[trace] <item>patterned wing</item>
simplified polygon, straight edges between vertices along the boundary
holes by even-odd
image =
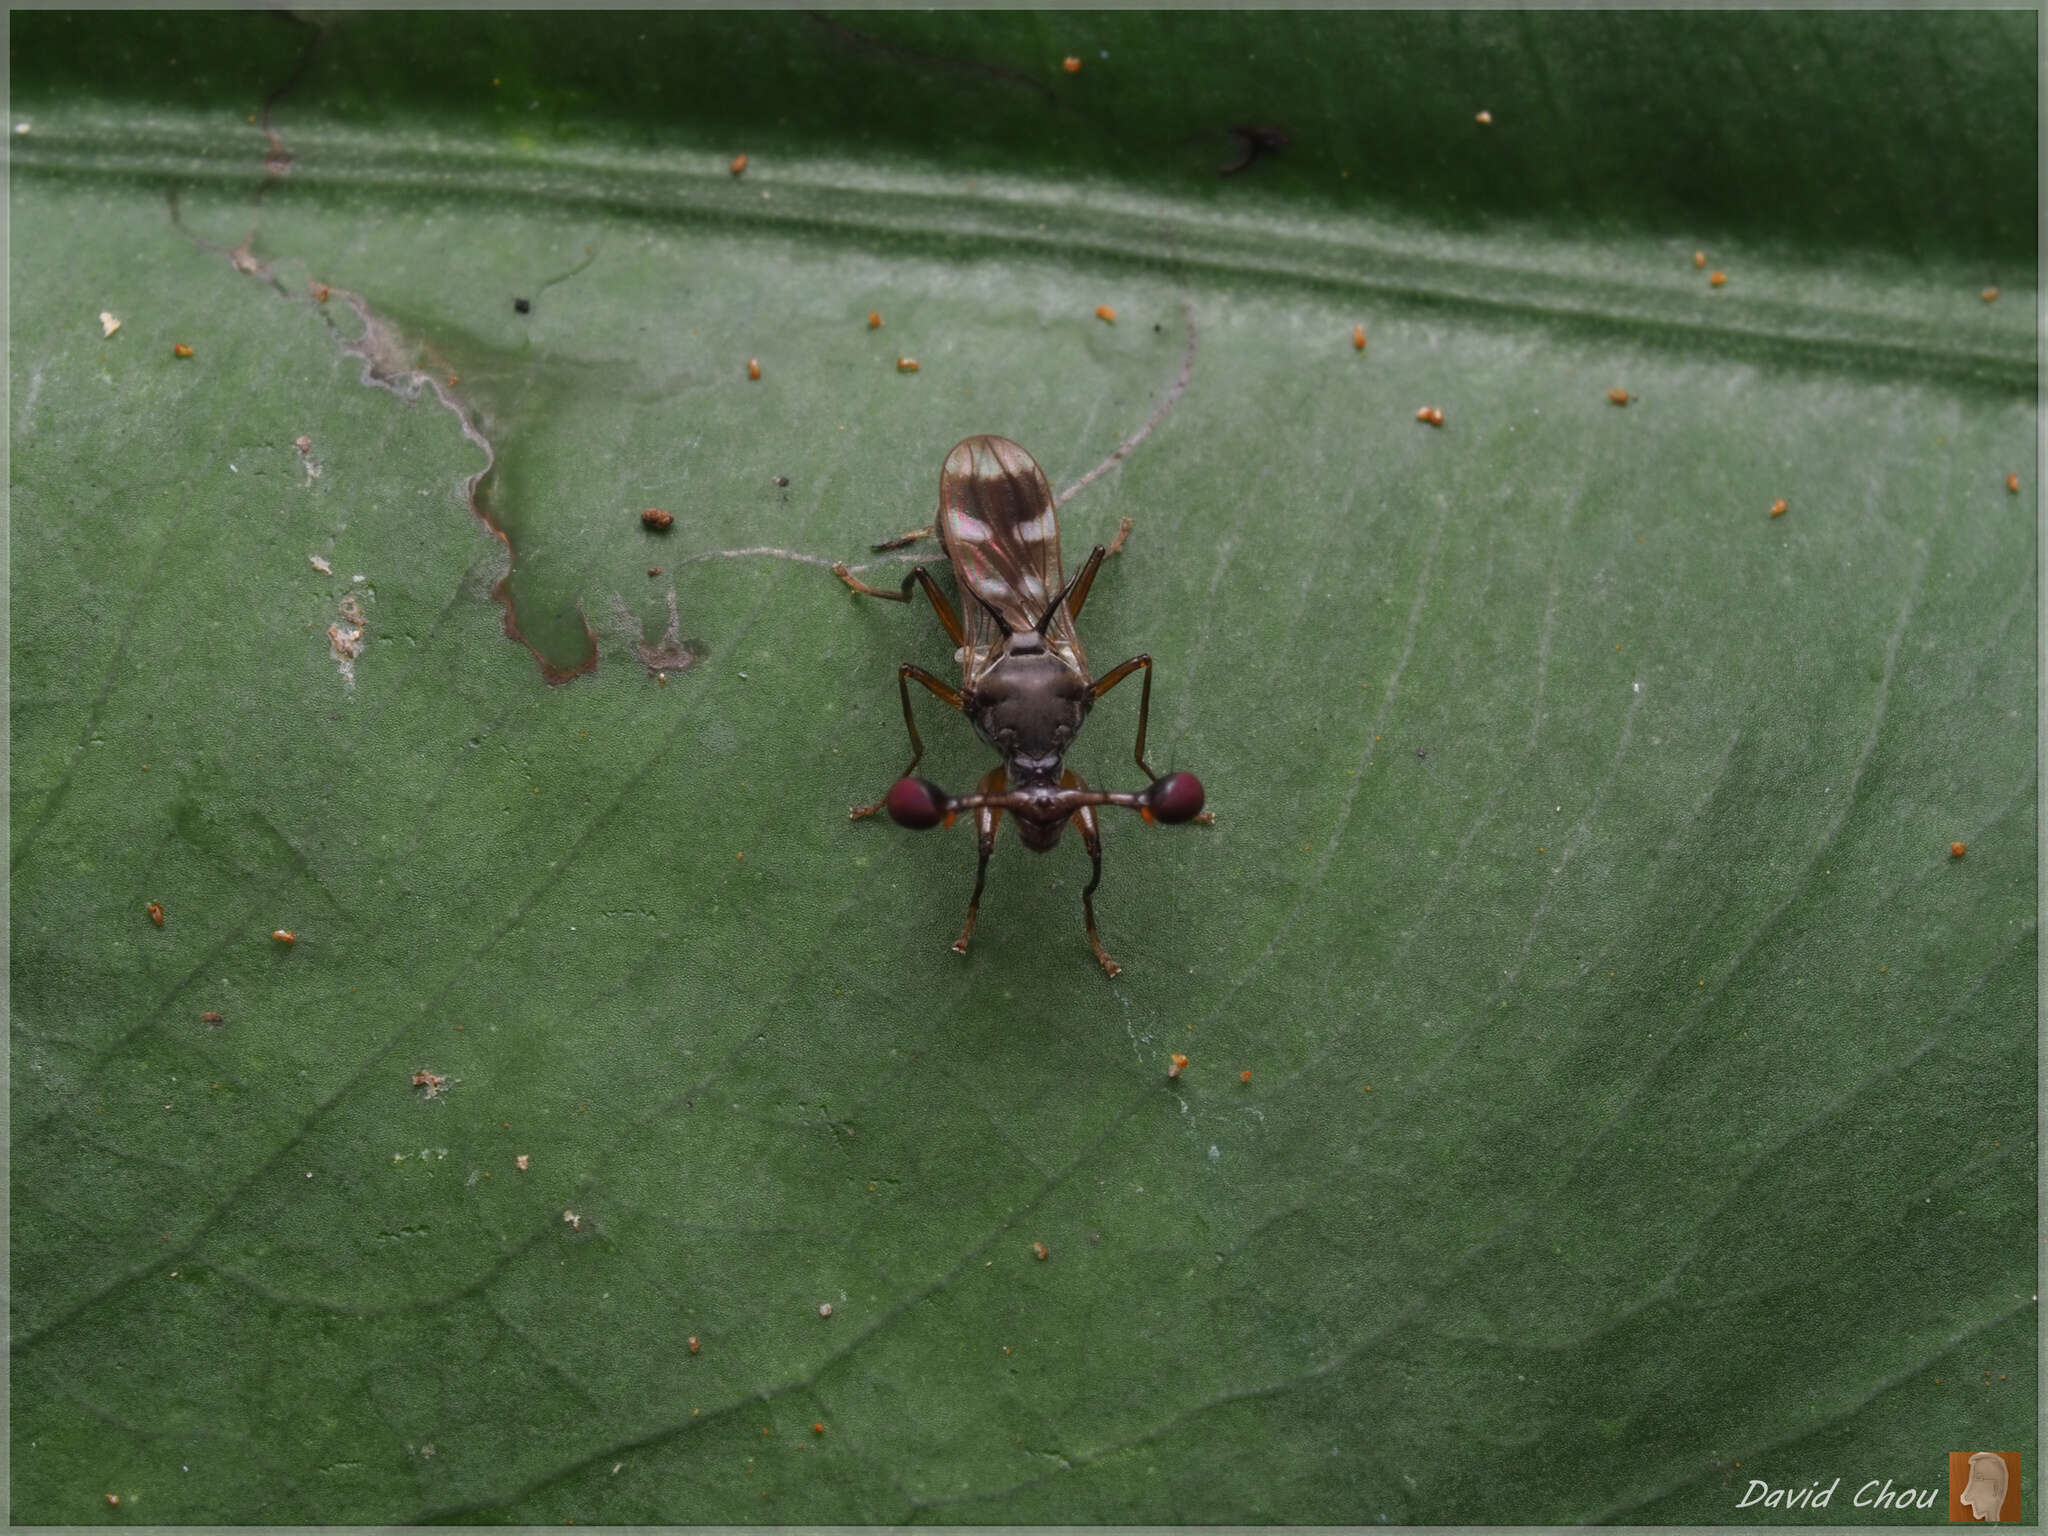
[[[973,436],[961,442],[948,454],[942,474],[938,530],[962,587],[961,607],[969,638],[969,655],[962,660],[970,684],[983,668],[1003,634],[988,610],[993,609],[1012,632],[1033,629],[1064,585],[1056,512],[1048,481],[1037,463],[1018,444],[996,436]],[[1048,634],[1056,649],[1073,646],[1073,627],[1064,609]]]

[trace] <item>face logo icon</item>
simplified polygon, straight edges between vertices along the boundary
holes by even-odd
[[[1983,1452],[1953,1452],[1949,1454],[1951,1494],[1949,1515],[1951,1522],[1980,1521],[1991,1523],[2020,1518],[2020,1458],[2016,1453]]]

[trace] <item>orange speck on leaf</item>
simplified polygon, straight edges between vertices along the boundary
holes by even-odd
[[[1440,408],[1428,406],[1417,409],[1416,420],[1440,428],[1444,423],[1444,413]]]
[[[1966,844],[1961,841],[1951,842],[1950,851],[1952,858],[1959,859],[1965,856],[1966,850]]]
[[[292,931],[280,928],[273,931],[271,936],[275,941],[288,946],[295,943],[296,935]]]
[[[2019,493],[2021,486],[2020,478],[2017,473],[2009,473],[2006,479],[2006,488],[2009,493],[2015,494]]]
[[[1351,334],[1352,342],[1355,350],[1363,354],[1367,349],[1368,341],[1365,327],[1361,324],[1355,324]]]
[[[882,318],[879,312],[870,310],[867,316],[867,326],[870,330],[879,329],[882,324]]]
[[[1616,406],[1627,406],[1632,398],[1629,392],[1624,388],[1616,387],[1607,391],[1607,398]]]
[[[1170,1059],[1170,1065],[1167,1075],[1171,1080],[1179,1077],[1187,1066],[1189,1059],[1185,1053],[1173,1053]]]
[[[147,905],[147,911],[150,918],[155,925],[161,927],[165,922],[165,910],[160,903],[152,902]]]
[[[189,345],[181,342],[174,344],[173,350],[176,357],[183,359],[187,359],[195,356],[195,350]]]
[[[2000,295],[1997,287],[1988,287],[1981,292],[1982,301],[1988,304],[1996,301]]]
[[[1249,1083],[1252,1079],[1252,1074],[1251,1070],[1247,1069],[1241,1072],[1240,1077],[1240,1081],[1244,1083]]]
[[[1078,74],[1082,68],[1082,60],[1077,56],[1067,56],[1063,61],[1063,69],[1070,74]]]
[[[1704,251],[1695,251],[1693,254],[1693,264],[1696,269],[1704,269],[1707,263],[1707,259]]]
[[[1788,502],[1783,498],[1775,499],[1769,510],[1769,515],[1773,517],[1782,516],[1789,508]]]
[[[895,365],[898,372],[903,373],[914,373],[918,371],[920,366],[917,360],[913,358],[899,356]]]
[[[811,1427],[813,1434],[822,1436],[825,1432],[825,1427],[823,1423],[819,1421],[814,1421]]]
[[[666,531],[672,526],[674,519],[672,514],[659,508],[646,508],[639,514],[644,527],[652,531]]]
[[[1114,308],[1106,304],[1097,306],[1094,311],[1095,317],[1107,323],[1114,323],[1116,319],[1116,312]]]
[[[735,156],[729,164],[729,172],[736,178],[744,174],[748,165],[748,157],[743,153]]]
[[[1043,1242],[1033,1242],[1032,1247],[1035,1260],[1043,1261],[1049,1258],[1049,1250]]]
[[[1709,281],[1711,286],[1718,289],[1727,282],[1727,276],[1725,272],[1717,270],[1710,274]]]

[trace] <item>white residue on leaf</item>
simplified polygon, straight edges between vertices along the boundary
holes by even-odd
[[[361,653],[368,623],[353,590],[341,595],[337,607],[339,622],[328,625],[327,632],[331,652],[346,688],[352,692],[355,685],[355,662]],[[330,568],[317,557],[309,557],[324,574]]]
[[[110,337],[121,328],[122,321],[110,311],[101,311],[98,318],[103,330],[103,337]]]
[[[361,651],[362,629],[331,624],[327,630],[331,650],[346,687],[352,691],[355,684],[354,661]]]
[[[308,558],[313,568],[322,575],[332,575],[332,566],[326,559],[317,554],[310,554]]]

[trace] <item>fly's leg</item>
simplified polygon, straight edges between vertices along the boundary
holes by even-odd
[[[1109,546],[1096,545],[1084,565],[1053,607],[1055,612],[1063,602],[1073,619],[1078,619],[1099,568],[1104,561],[1119,552],[1125,544],[1132,527],[1132,519],[1124,518],[1117,534]]]
[[[1121,550],[1131,530],[1132,522],[1126,517],[1121,523],[1118,533],[1110,545],[1095,547],[1072,584],[1065,599],[1070,615],[1077,621],[1100,565]]]
[[[913,588],[921,585],[943,627],[958,647],[966,645],[965,630],[951,605],[922,566],[914,567],[902,582],[900,590],[881,589],[857,580],[842,562],[832,569],[855,593],[904,602],[911,601]],[[922,758],[924,747],[916,727],[908,693],[908,681],[914,679],[956,711],[964,708],[961,692],[925,670],[907,662],[899,667],[899,684],[905,722],[914,753],[903,774],[907,776]],[[875,815],[887,803],[885,797],[867,806],[850,808],[849,819],[861,819]]]
[[[1134,748],[1134,759],[1148,780],[1156,780],[1157,776],[1146,761],[1144,753],[1148,721],[1153,662],[1148,654],[1142,654],[1120,664],[1092,685],[1092,698],[1098,700],[1133,672],[1142,669],[1144,673],[1139,719]],[[1214,825],[1213,813],[1205,810],[1192,819],[1200,823]]]
[[[1087,936],[1095,957],[1110,978],[1120,975],[1121,967],[1106,951],[1100,939],[1091,896],[1100,884],[1102,874],[1101,837],[1095,807],[1089,806],[1077,809],[1075,814],[1092,866],[1092,876],[1082,895]],[[1085,783],[1069,769],[1062,775],[1062,788],[1086,788]]]
[[[1148,654],[1141,654],[1120,664],[1092,685],[1092,698],[1098,700],[1133,672],[1142,669],[1144,673],[1139,719],[1134,750],[1134,759],[1149,781],[1158,777],[1145,760],[1144,751],[1149,713],[1149,702],[1153,662]]]
[[[832,571],[855,593],[893,601],[910,602],[913,587],[921,585],[942,624],[957,647],[966,645],[965,631],[951,604],[922,565],[914,567],[904,579],[899,590],[877,587],[857,579],[842,561],[832,567]]]
[[[987,866],[994,850],[1001,811],[993,807],[980,807],[976,812],[978,855],[977,875],[963,926],[952,947],[956,953],[966,954],[977,919],[979,903],[984,888]],[[1001,794],[1007,786],[1006,768],[999,764],[982,777],[977,786],[977,793],[985,795]]]
[[[963,708],[963,699],[959,690],[914,664],[904,663],[899,668],[899,690],[901,694],[904,718],[914,754],[900,777],[906,777],[915,769],[923,754],[924,746],[916,727],[908,690],[908,681],[916,680],[956,711]],[[862,819],[873,816],[886,805],[886,792],[883,798],[867,806],[849,808],[849,819]]]
[[[906,532],[893,538],[873,544],[870,549],[878,553],[899,549],[933,536],[935,532],[935,525],[927,525]]]

